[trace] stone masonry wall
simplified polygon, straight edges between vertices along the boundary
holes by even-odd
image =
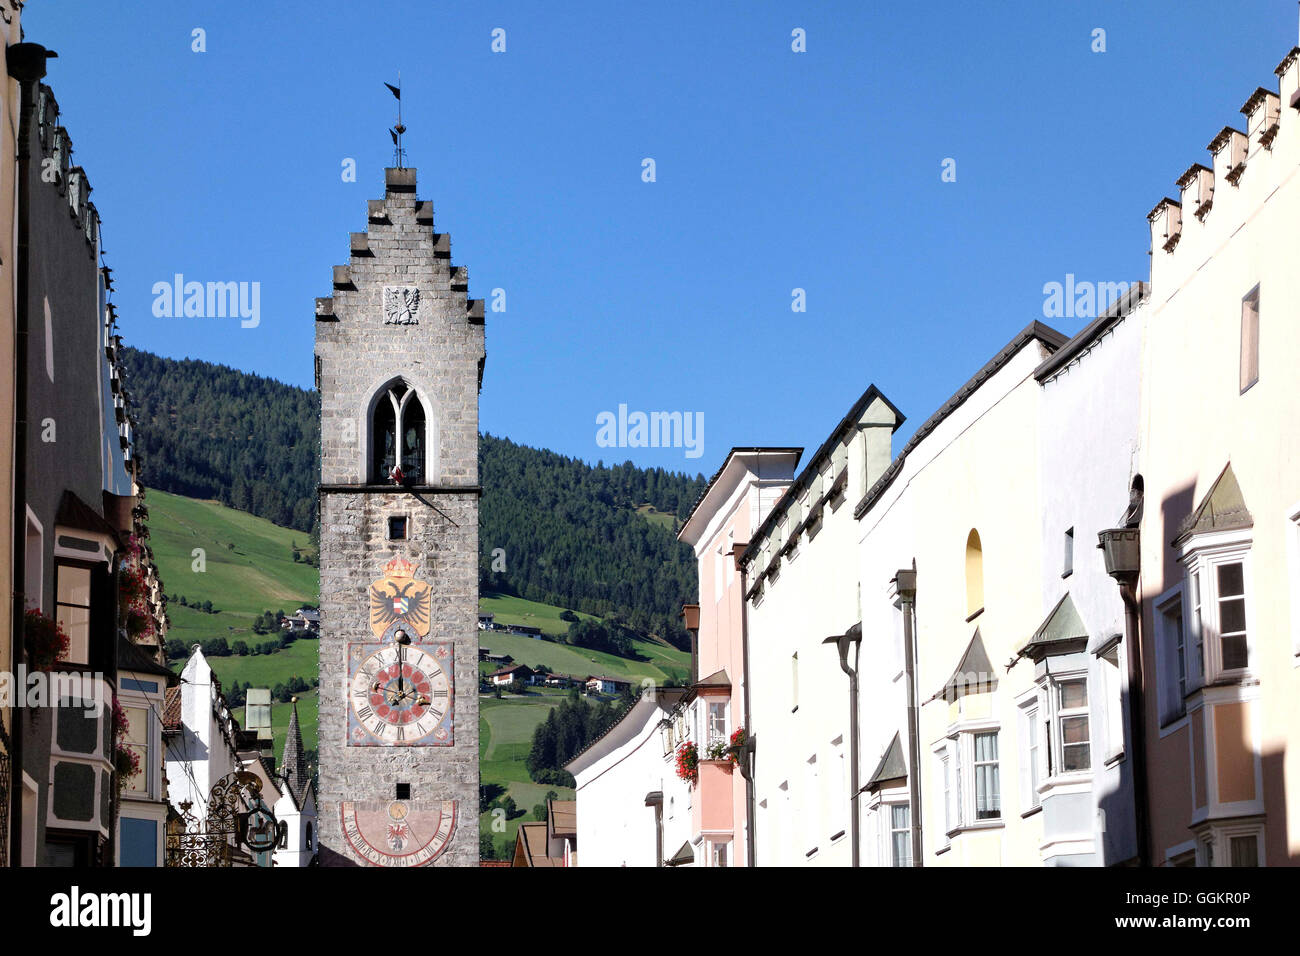
[[[333,297],[316,301],[316,354],[322,418],[320,716],[320,842],[322,863],[356,862],[342,837],[341,801],[394,801],[397,782],[411,784],[411,809],[458,800],[457,831],[435,865],[478,865],[477,565],[478,561],[478,393],[484,350],[483,303],[467,299],[467,272],[451,265],[449,237],[433,232],[432,205],[416,200],[414,169],[389,169],[384,200],[369,202],[367,233],[352,233],[349,265],[335,268]],[[369,587],[397,554],[417,565],[415,576],[433,587],[430,630],[416,642],[454,644],[454,742],[453,746],[363,747],[347,745],[347,644],[365,642],[380,646],[369,624]],[[430,423],[425,477],[418,488],[377,487],[369,468],[369,422],[373,399],[399,376],[418,392]],[[419,308],[386,322],[384,287],[419,289]],[[407,540],[388,541],[388,516],[408,516]]]

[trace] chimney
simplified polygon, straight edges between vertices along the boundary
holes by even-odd
[[[1221,177],[1235,187],[1245,170],[1247,141],[1246,134],[1226,125],[1207,147],[1214,157],[1214,167],[1217,178]]]
[[[1203,220],[1212,207],[1214,190],[1214,171],[1200,163],[1194,163],[1177,181],[1180,191],[1181,207],[1191,210],[1198,220]]]
[[[1270,149],[1279,129],[1280,101],[1279,96],[1260,86],[1240,109],[1245,118],[1249,147]]]
[[[1182,227],[1182,204],[1170,198],[1163,198],[1148,215],[1151,232],[1151,245],[1153,253],[1158,248],[1167,253],[1172,253],[1180,238]]]
[[[863,483],[859,491],[859,497],[864,496],[892,463],[892,435],[901,423],[901,417],[883,397],[878,395],[868,406],[859,420],[858,428],[862,436],[864,457]]]
[[[1279,77],[1279,82],[1281,101],[1286,103],[1293,109],[1300,110],[1300,46],[1296,46],[1286,55],[1275,70],[1275,74]]]

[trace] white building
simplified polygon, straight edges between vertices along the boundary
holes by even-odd
[[[756,866],[848,865],[853,861],[850,687],[835,646],[823,643],[829,636],[843,634],[862,620],[859,598],[859,530],[852,508],[889,465],[893,432],[903,423],[902,415],[873,385],[860,397],[761,523],[740,560],[747,590],[747,644],[750,669],[756,827]]]
[[[678,707],[687,693],[683,688],[655,688],[645,692],[617,723],[564,766],[576,779],[577,841],[582,850],[579,864],[584,867],[658,866],[672,860],[676,866],[686,857],[695,862],[691,844],[691,786],[676,774],[676,748],[690,737],[690,726]]]
[[[286,743],[284,768],[277,774],[273,759],[261,749],[270,743],[240,728],[213,672],[197,644],[181,674],[181,686],[168,692],[163,714],[169,799],[176,813],[205,819],[216,786],[238,772],[253,774],[261,784],[262,813],[273,813],[281,835],[272,849],[250,853],[247,847],[235,846],[232,855],[236,863],[264,866],[308,866],[314,857],[318,831],[315,794],[305,762],[295,706]]]
[[[1121,590],[1107,572],[1098,542],[1098,532],[1125,526],[1124,511],[1141,492],[1138,439],[1141,347],[1147,310],[1146,287],[1139,284],[1053,354],[1034,372],[1040,388],[1039,489],[1042,541],[1041,585],[1043,622],[1019,652],[1025,666],[1034,668],[1034,688],[1019,699],[1023,732],[1031,734],[1036,759],[1023,786],[1031,805],[1042,807],[1042,862],[1047,865],[1113,865],[1138,858],[1133,772],[1137,761],[1131,745],[1130,683],[1130,641]],[[1129,515],[1128,525],[1135,528],[1141,514]]]

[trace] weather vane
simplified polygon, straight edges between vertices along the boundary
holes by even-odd
[[[395,166],[400,169],[404,168],[404,151],[401,144],[401,138],[407,128],[402,124],[401,109],[401,91],[400,86],[401,82],[399,70],[398,79],[398,85],[394,86],[385,82],[385,86],[392,92],[398,102],[398,118],[396,126],[389,130],[395,147]]]

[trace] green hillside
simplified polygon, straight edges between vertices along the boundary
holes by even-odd
[[[635,650],[643,660],[633,660],[598,651],[498,632],[479,632],[479,645],[495,654],[508,654],[517,662],[533,667],[544,665],[552,671],[580,677],[597,674],[640,680],[648,678],[663,684],[671,678],[683,681],[689,670],[689,654],[669,645],[647,640],[634,641]],[[510,596],[490,594],[480,598],[480,611],[493,613],[497,622],[538,627],[548,634],[563,634],[569,625],[558,617],[562,609]],[[583,619],[591,615],[578,614]]]
[[[293,562],[293,547],[305,548],[308,536],[214,502],[194,500],[151,489],[146,498],[150,513],[150,542],[169,601],[169,641],[178,641],[186,647],[223,636],[231,645],[238,640],[257,645],[279,636],[255,634],[252,629],[253,619],[267,609],[291,613],[304,604],[317,604],[318,570],[309,564]],[[209,656],[209,662],[226,689],[237,683],[272,688],[297,675],[312,684],[318,674],[317,639],[300,638],[285,649],[269,655]],[[317,696],[315,690],[300,694],[299,715],[306,749],[317,750]],[[276,755],[280,754],[292,707],[275,701],[272,711]],[[206,613],[178,603],[182,594],[190,604],[211,601],[216,613]],[[197,566],[194,549],[203,549],[203,563]],[[184,665],[184,658],[171,662],[178,671]],[[243,708],[235,710],[242,724]]]
[[[318,598],[318,570],[309,564],[293,562],[293,547],[307,548],[310,544],[307,534],[276,526],[269,521],[210,501],[197,501],[150,488],[147,495],[151,544],[166,594],[174,598],[184,596],[190,605],[210,599],[217,613],[207,614],[171,599],[167,610],[172,623],[167,637],[187,644],[219,637],[257,642],[270,639],[252,632],[253,619],[267,609],[291,613],[304,604],[316,605]],[[201,548],[201,564],[194,552]]]

